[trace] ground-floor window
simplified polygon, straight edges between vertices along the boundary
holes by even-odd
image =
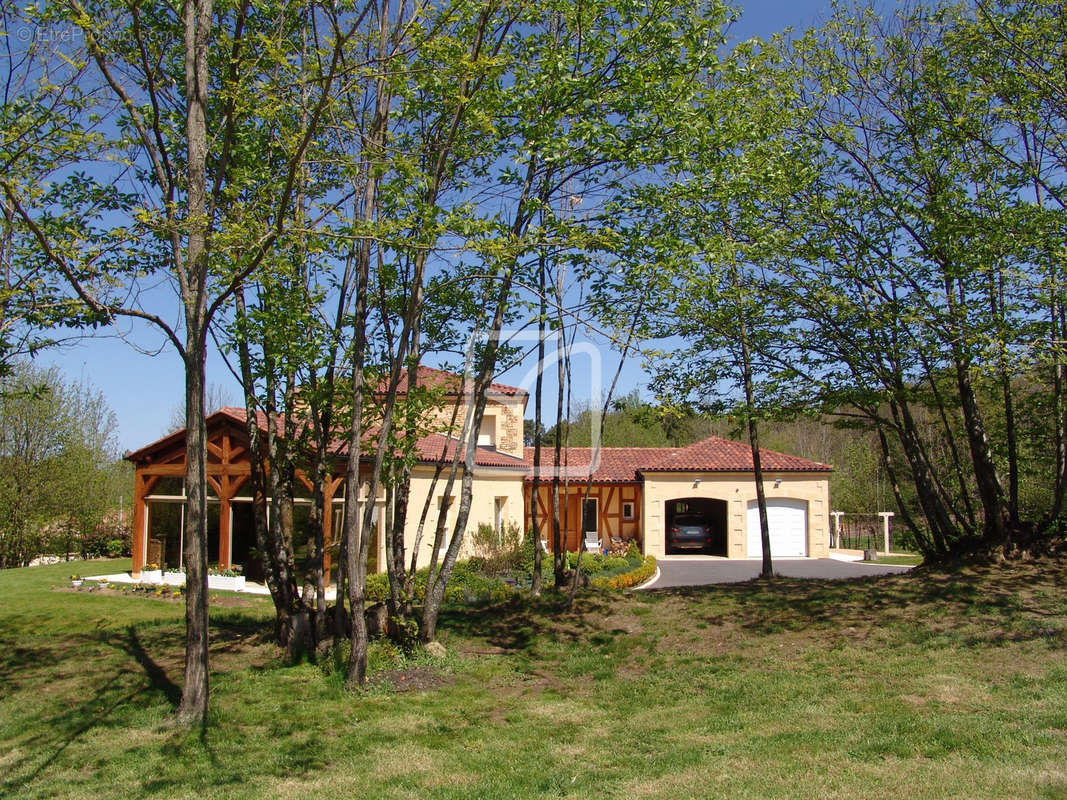
[[[184,500],[171,500],[149,499],[147,503],[148,509],[148,522],[146,560],[146,564],[155,564],[165,570],[177,570],[183,566],[183,557],[185,506]],[[219,539],[218,535],[220,507],[218,502],[209,500],[207,507],[208,563],[217,563],[219,554]]]

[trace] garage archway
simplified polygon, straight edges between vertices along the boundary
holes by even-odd
[[[684,497],[665,500],[665,551],[668,555],[682,553],[727,556],[727,504],[725,500],[697,497]],[[706,525],[706,535],[702,536],[695,530]]]

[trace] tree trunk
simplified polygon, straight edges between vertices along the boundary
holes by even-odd
[[[542,250],[539,261],[539,282],[538,355],[537,372],[535,382],[535,412],[533,473],[531,493],[531,528],[529,534],[534,537],[534,564],[531,582],[531,594],[536,597],[541,595],[542,587],[541,569],[543,560],[540,533],[540,522],[538,515],[541,465],[543,376],[545,352],[546,318],[547,312],[545,258]]]
[[[204,351],[202,342],[190,337],[186,368],[186,475],[185,479],[186,507],[183,546],[183,556],[186,573],[186,628],[185,675],[181,700],[177,714],[180,723],[188,725],[205,725],[208,708],[208,622],[207,589],[206,492],[206,428],[203,410]]]
[[[962,413],[973,462],[977,485],[984,512],[984,532],[987,539],[998,542],[1002,541],[1007,533],[1007,517],[1004,495],[995,467],[992,454],[970,377],[968,365],[957,360],[956,371]]]
[[[212,18],[212,0],[186,0],[183,11],[185,62],[186,134],[188,179],[187,202],[187,240],[184,280],[180,282],[186,329],[185,359],[186,379],[186,510],[184,553],[187,579],[185,675],[181,700],[177,713],[179,723],[187,725],[206,724],[208,708],[208,634],[206,536],[206,429],[204,415],[205,338],[207,325],[206,289],[208,268],[207,213],[207,121],[209,76],[208,57]]]
[[[554,447],[552,491],[552,514],[554,586],[557,591],[562,591],[566,585],[565,556],[565,537],[562,530],[562,514],[560,498],[563,437],[569,430],[569,424],[564,425],[564,395],[567,376],[564,356],[567,351],[565,344],[565,330],[563,316],[562,267],[557,272],[556,295],[558,331],[556,360],[557,364],[557,421]]]
[[[760,577],[764,579],[774,578],[764,482],[760,456],[752,371],[747,329],[742,310],[739,314],[738,325],[741,353],[742,378],[744,386],[746,423],[753,463],[753,469],[761,534],[762,564]]]

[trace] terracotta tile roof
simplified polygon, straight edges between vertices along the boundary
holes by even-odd
[[[655,461],[673,452],[675,448],[619,447],[602,447],[599,452],[599,459],[593,474],[593,481],[600,483],[635,483],[640,481],[637,471],[644,465]],[[583,447],[572,447],[563,449],[561,457],[573,481],[587,478],[593,448]],[[546,474],[550,475],[554,465],[554,448],[550,446],[542,446],[541,455],[542,477]],[[532,480],[534,448],[525,447],[525,460],[529,466],[526,481]]]
[[[421,461],[436,462],[445,451],[445,459],[449,464],[455,453],[457,439],[440,434],[430,434],[420,439],[416,445]],[[513,467],[525,470],[529,467],[525,460],[499,452],[492,448],[476,447],[475,456],[475,462],[478,466],[501,467]]]
[[[751,450],[747,444],[714,436],[685,447],[601,447],[592,480],[601,483],[636,483],[642,480],[642,472],[747,472],[752,470]],[[830,465],[761,448],[761,466],[768,471],[795,472],[832,472]],[[526,481],[532,480],[533,447],[525,447],[523,460],[486,447],[476,447],[475,462],[478,466],[522,468]],[[444,451],[446,462],[455,454],[456,439],[440,434],[429,434],[417,440],[416,449],[421,463],[436,463]],[[571,480],[587,479],[593,449],[586,447],[566,448],[563,455]],[[155,451],[176,444],[184,437],[184,429],[170,434],[125,456],[132,461],[143,461]],[[224,407],[208,417],[209,423],[224,419],[245,426],[245,408]],[[541,463],[545,476],[550,475],[554,458],[553,447],[542,447]],[[337,457],[346,457],[347,439],[341,436],[334,439],[330,449]],[[267,431],[267,415],[260,410],[256,418],[260,429]],[[364,432],[368,442],[376,435],[376,429]],[[277,419],[278,434],[283,434],[283,420]]]
[[[593,482],[604,483],[640,482],[642,473],[661,471],[696,472],[746,472],[752,470],[751,448],[746,444],[714,436],[685,447],[605,447],[600,450],[599,461],[593,473]],[[811,472],[832,471],[832,466],[806,459],[761,448],[761,466],[766,471]],[[572,478],[587,478],[592,448],[572,448],[564,450],[564,457]],[[544,473],[550,474],[554,459],[554,449],[542,446],[541,463]],[[533,448],[527,446],[524,458],[530,466],[524,479],[532,481]]]
[[[435,463],[445,452],[445,459],[450,462],[455,453],[457,439],[440,434],[429,434],[417,440],[416,447],[420,462]],[[475,462],[477,466],[528,468],[528,464],[523,460],[486,447],[476,447]],[[244,427],[246,413],[244,408],[234,407],[224,407],[208,417],[209,422],[218,419],[228,419]],[[183,434],[183,429],[128,455],[129,460],[140,460],[141,455]],[[346,457],[348,444],[346,435],[333,438],[330,447],[330,452],[339,457]],[[261,411],[257,411],[257,422],[260,430],[266,432],[267,428],[267,415]],[[365,441],[373,445],[378,429],[373,428],[364,432]],[[279,436],[284,432],[284,421],[278,417],[276,424]]]
[[[463,376],[458,374],[420,365],[417,369],[417,385],[428,387],[445,387],[447,395],[459,395],[462,388]],[[521,389],[492,381],[489,387],[489,394],[494,394],[508,396],[527,396],[527,392]],[[401,375],[397,390],[403,394],[407,389],[407,375],[406,371]],[[387,380],[379,383],[379,391],[384,392],[387,386]]]

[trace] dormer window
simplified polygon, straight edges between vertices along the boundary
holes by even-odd
[[[497,443],[496,430],[496,416],[486,414],[483,418],[478,433],[477,446],[495,448]]]

